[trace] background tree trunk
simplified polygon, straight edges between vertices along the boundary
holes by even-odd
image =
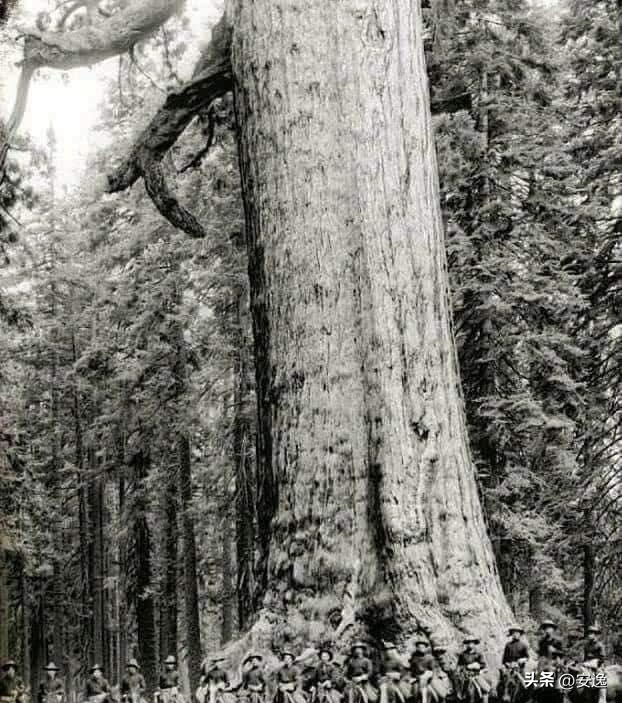
[[[157,653],[154,600],[152,590],[151,541],[147,517],[147,502],[145,481],[149,473],[150,458],[146,450],[140,450],[133,459],[135,475],[135,498],[133,506],[135,538],[134,553],[136,561],[135,608],[137,625],[138,645],[142,670],[149,692],[153,691],[157,684]]]
[[[501,589],[483,518],[468,447],[450,319],[443,235],[418,2],[394,0],[378,5],[350,0],[302,5],[291,0],[234,3],[233,63],[249,253],[258,399],[258,528],[263,554],[264,606],[282,613],[308,637],[309,619],[323,621],[329,600],[346,616],[357,615],[374,635],[407,637],[421,624],[440,632],[474,630],[496,656],[510,613]],[[307,617],[295,619],[303,608]]]
[[[178,616],[178,560],[178,528],[177,524],[178,480],[177,474],[169,467],[162,479],[165,487],[162,497],[165,527],[163,531],[164,577],[164,583],[160,613],[160,649],[161,659],[171,654],[176,655],[178,636],[177,626]]]
[[[8,636],[9,628],[9,600],[8,577],[8,560],[4,549],[1,545],[2,537],[0,534],[0,660],[5,661],[9,655],[9,640]]]

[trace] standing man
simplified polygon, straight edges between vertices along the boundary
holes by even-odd
[[[420,699],[423,703],[427,703],[428,687],[434,673],[435,659],[428,650],[428,640],[426,636],[420,635],[415,641],[415,649],[412,653],[410,659],[410,672],[412,680],[412,699],[416,700]]]
[[[491,686],[484,674],[486,668],[486,664],[483,656],[478,648],[479,640],[476,636],[469,635],[463,639],[464,649],[460,654],[458,658],[458,667],[464,675],[465,684],[471,676],[474,682],[479,691],[482,699],[482,703],[488,703]]]
[[[503,690],[508,680],[508,675],[510,670],[516,670],[524,681],[524,672],[526,663],[529,657],[528,644],[522,639],[525,632],[523,628],[519,625],[515,624],[510,627],[508,631],[509,639],[505,646],[502,658],[502,667],[500,671],[500,690]]]
[[[0,676],[0,700],[9,701],[12,703],[22,703],[25,699],[25,692],[23,683],[20,678],[16,676],[16,664],[14,660],[8,659],[2,666]]]
[[[405,703],[408,696],[408,690],[405,688],[403,679],[407,669],[394,644],[390,642],[385,642],[384,647],[383,672],[383,679],[380,685],[380,703]]]
[[[59,669],[54,662],[50,662],[44,669],[46,673],[46,679],[39,684],[38,697],[39,703],[61,703],[65,694],[63,682],[58,676]]]
[[[605,662],[605,648],[604,644],[600,638],[601,630],[597,625],[590,625],[587,629],[587,636],[584,646],[584,663],[595,672],[595,678],[600,674],[600,678],[604,678],[605,670],[604,666]],[[599,692],[598,703],[606,703],[606,696],[607,690],[606,685],[602,686],[597,686]]]
[[[169,691],[178,687],[179,683],[179,675],[176,664],[177,664],[175,655],[169,655],[164,661],[164,669],[160,675],[159,684],[159,689]]]
[[[367,647],[362,641],[357,641],[352,644],[346,670],[346,677],[348,680],[347,688],[351,691],[356,692],[357,690],[361,692],[366,703],[376,703],[378,700],[378,692],[371,682],[373,671],[373,666],[371,660],[367,655]]]
[[[93,699],[99,702],[105,701],[111,699],[111,688],[109,683],[104,677],[102,667],[98,664],[94,664],[90,670],[90,676],[86,679],[85,693],[87,699]]]
[[[332,649],[329,646],[325,645],[319,649],[319,656],[320,660],[318,664],[315,668],[309,680],[312,703],[340,703],[342,699],[340,689],[342,685],[342,675],[334,661]]]
[[[127,663],[126,668],[126,673],[123,677],[120,686],[120,693],[123,698],[129,698],[134,703],[144,701],[146,692],[146,685],[144,677],[140,672],[140,666],[135,658],[131,658]]]
[[[557,624],[550,620],[544,620],[540,626],[541,636],[538,643],[538,673],[552,668],[553,652],[557,650],[561,651],[563,647],[561,640],[557,634]]]

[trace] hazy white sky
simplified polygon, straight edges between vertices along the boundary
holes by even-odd
[[[36,143],[44,145],[49,127],[53,127],[57,141],[57,155],[56,162],[59,185],[71,189],[81,182],[84,174],[85,157],[89,150],[98,147],[97,138],[91,130],[96,120],[99,103],[104,93],[104,83],[107,76],[116,75],[119,60],[111,59],[92,68],[75,69],[69,72],[40,71],[31,84],[26,114],[20,129],[20,133],[29,133]],[[181,73],[182,77],[188,77],[209,28],[217,20],[221,4],[220,0],[187,0],[186,12],[191,21],[189,46]],[[20,45],[0,37],[0,107],[4,120],[10,111],[15,93],[18,70],[14,64],[20,59]],[[25,26],[32,24],[38,12],[47,8],[49,0],[21,0],[18,23]]]

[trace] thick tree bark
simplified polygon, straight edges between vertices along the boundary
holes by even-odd
[[[246,629],[254,612],[254,601],[255,501],[253,464],[248,459],[249,446],[252,432],[246,407],[249,402],[249,378],[250,374],[246,340],[244,332],[248,321],[247,289],[236,290],[236,331],[237,335],[233,374],[234,394],[233,446],[235,465],[235,496],[236,551],[238,616],[238,624],[240,631]]]
[[[322,621],[330,593],[344,614],[359,616],[374,634],[408,636],[421,624],[443,633],[472,630],[482,637],[487,653],[496,655],[510,613],[501,589],[479,501],[467,440],[450,319],[443,234],[418,3],[407,0],[302,4],[289,0],[234,3],[233,65],[250,260],[259,416],[258,458],[259,532],[263,539],[265,607],[293,618],[298,611]]]

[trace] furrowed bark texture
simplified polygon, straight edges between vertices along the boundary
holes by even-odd
[[[502,592],[484,522],[468,447],[448,303],[446,266],[419,5],[411,0],[344,0],[338,3],[300,3],[293,0],[257,0],[232,4],[233,28],[232,56],[250,261],[259,407],[258,469],[259,531],[263,536],[265,609],[286,614],[289,622],[323,618],[331,606],[360,615],[373,632],[408,637],[422,623],[440,633],[476,631],[493,660],[510,613]]]

